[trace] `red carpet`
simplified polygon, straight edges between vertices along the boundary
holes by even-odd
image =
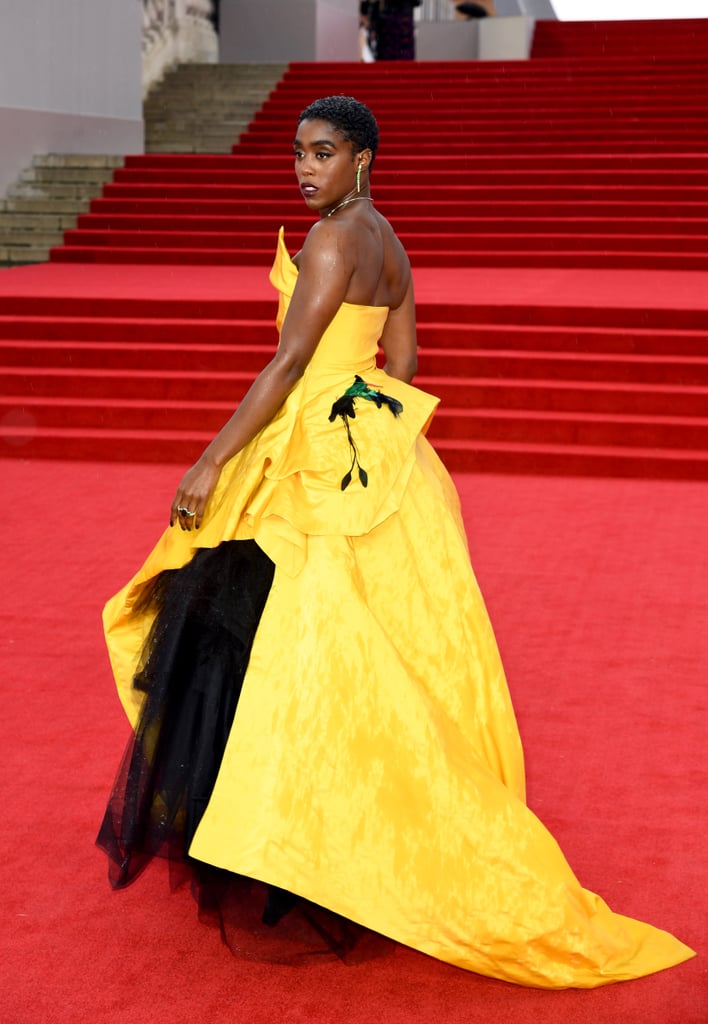
[[[527,752],[531,805],[554,832],[584,884],[600,892],[615,909],[669,928],[700,952],[698,959],[653,977],[592,992],[539,992],[475,977],[407,950],[351,969],[335,963],[299,969],[241,963],[230,956],[215,933],[199,925],[188,893],[169,894],[164,872],[156,866],[124,894],[108,890],[105,860],[92,844],[127,731],[111,681],[99,626],[101,602],[126,579],[163,525],[180,466],[15,461],[1,463],[6,496],[11,494],[2,595],[1,683],[5,700],[0,731],[8,789],[3,870],[7,920],[2,939],[3,981],[0,1008],[7,1024],[147,1024],[168,1020],[174,1024],[371,1024],[429,1024],[705,1024],[706,827],[699,810],[706,790],[705,729],[708,600],[703,569],[708,500],[706,483],[478,476],[459,477],[473,557],[502,648]]]

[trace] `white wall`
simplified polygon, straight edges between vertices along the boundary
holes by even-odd
[[[482,19],[479,24],[479,39],[478,60],[524,60],[529,58],[533,36],[534,18],[523,17],[495,17]]]
[[[460,21],[456,20],[442,21],[421,21],[416,24],[416,57],[418,61],[460,61],[477,59],[479,46],[479,19]]]
[[[417,59],[421,61],[496,60],[526,60],[530,52],[534,21],[528,17],[514,17],[492,17],[462,21],[420,22],[417,29]]]
[[[141,69],[142,0],[0,0],[0,195],[37,152],[78,152],[115,153],[143,151]]]
[[[273,63],[322,60],[335,61],[358,61],[358,0],[221,0],[220,13],[220,45],[219,58],[222,63],[254,62]]]
[[[498,15],[505,16],[524,15],[538,19],[551,20],[558,20],[551,0],[495,0],[495,8]]]
[[[356,0],[352,3],[348,0],[320,0],[316,6],[316,59],[322,61],[359,61],[358,6]]]

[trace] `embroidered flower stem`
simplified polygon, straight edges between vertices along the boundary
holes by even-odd
[[[359,462],[358,450],[352,436],[348,418],[345,414],[341,416],[344,423],[350,448],[352,452],[352,460],[349,471],[346,473],[341,482],[341,489],[345,490],[351,482],[353,470],[357,466],[359,478],[364,488],[368,485],[368,475]]]
[[[402,403],[396,399],[365,383],[362,378],[356,375],[354,382],[341,397],[334,402],[330,412],[329,419],[331,423],[338,415],[342,420],[346,430],[348,442],[352,453],[352,461],[349,470],[341,480],[341,489],[345,490],[351,482],[355,465],[363,488],[368,485],[368,474],[361,465],[357,448],[351,433],[349,420],[356,418],[355,399],[360,398],[374,402],[379,410],[385,404],[394,416],[398,416],[403,410]]]

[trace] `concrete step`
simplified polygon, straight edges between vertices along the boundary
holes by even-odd
[[[175,72],[156,86],[148,95],[147,100],[170,93],[183,93],[196,89],[215,92],[219,90],[240,91],[247,93],[253,93],[267,89],[273,88],[273,84],[279,81],[282,76],[277,74],[246,78],[220,75],[214,72],[209,75],[189,78],[184,76],[184,71],[178,68]]]
[[[212,140],[207,138],[188,143],[181,136],[173,140],[146,142],[146,147],[150,153],[157,154],[223,155],[231,152],[231,146],[239,140],[235,138],[228,142],[223,139]]]
[[[272,91],[286,70],[286,65],[183,65],[170,74],[153,91],[143,105],[145,153],[230,153],[232,147],[246,130],[268,94]]]
[[[93,154],[57,154],[56,153],[35,155],[32,162],[34,167],[80,168],[111,168],[122,167],[124,163],[124,157],[119,155]]]
[[[0,236],[6,232],[25,231],[47,231],[62,232],[76,226],[76,215],[72,213],[57,213],[53,210],[48,212],[24,213],[0,211]]]
[[[145,102],[143,108],[145,117],[164,116],[175,110],[193,110],[209,118],[223,115],[230,112],[245,116],[250,116],[250,112],[260,108],[269,95],[270,90],[264,88],[247,95],[240,91],[232,91],[221,89],[211,95],[196,88],[183,94],[176,95],[171,94],[160,97],[159,100]]]
[[[230,89],[226,86],[218,88],[202,89],[197,86],[192,88],[177,90],[168,90],[148,98],[145,102],[144,107],[151,112],[156,110],[167,109],[174,103],[187,107],[194,106],[195,95],[222,108],[229,106],[234,106],[238,109],[245,109],[256,102],[260,105],[264,96],[271,92],[267,85],[261,88],[245,90],[240,88]]]
[[[113,176],[113,168],[66,166],[61,165],[43,166],[35,165],[22,171],[19,179],[19,183],[53,183],[57,182],[74,184],[79,183],[95,186],[111,180]]]
[[[22,200],[59,200],[86,201],[101,193],[102,187],[101,183],[88,184],[54,183],[37,183],[28,182],[12,185],[7,192],[7,202]]]
[[[222,155],[229,154],[233,145],[238,141],[238,135],[230,140],[220,138],[216,139],[204,138],[190,142],[185,142],[184,137],[180,136],[172,140],[146,141],[146,147],[150,153],[159,154],[177,154]]]
[[[212,81],[201,83],[200,82],[165,85],[150,93],[144,102],[145,106],[152,108],[175,99],[188,104],[192,101],[196,95],[204,96],[216,102],[224,102],[226,98],[238,103],[245,103],[260,99],[265,94],[270,94],[278,79],[271,81],[247,84]]]
[[[79,215],[77,214],[89,211],[90,199],[52,198],[54,199],[35,197],[19,197],[6,199],[3,205],[3,211],[10,213],[16,213],[25,215],[54,214]]]
[[[49,258],[49,249],[44,247],[28,246],[13,246],[9,247],[0,247],[0,263],[7,266],[24,265],[47,262]]]
[[[235,113],[227,109],[222,116],[205,118],[204,113],[173,110],[169,115],[162,117],[145,117],[145,128],[146,134],[152,130],[169,129],[176,127],[183,131],[185,127],[190,129],[195,127],[201,130],[208,126],[217,131],[220,126],[237,124],[248,126],[253,122],[253,110],[244,114]]]
[[[64,236],[63,230],[24,230],[6,230],[0,218],[0,245],[8,247],[18,247],[47,248],[57,245],[62,244]]]
[[[31,166],[23,170],[18,179],[9,189],[0,213],[0,262],[5,266],[28,264],[48,261],[50,248],[63,244],[65,231],[75,227],[77,215],[89,209],[91,199],[101,194],[104,184],[112,179],[114,170],[124,164],[123,157],[109,154],[38,154],[33,159]]]
[[[288,65],[279,63],[239,63],[235,64],[219,63],[191,63],[182,65],[181,77],[183,80],[207,78],[211,80],[215,78],[253,80],[266,79],[276,74],[279,78],[287,69]]]
[[[190,63],[181,66],[179,70],[181,81],[205,80],[256,81],[265,81],[274,77],[279,80],[287,69],[288,65],[279,63],[227,64]],[[162,80],[161,85],[173,80],[173,74]]]
[[[151,152],[154,146],[167,144],[174,152],[180,152],[185,148],[198,150],[210,145],[216,145],[221,153],[229,153],[233,145],[239,141],[243,131],[236,127],[231,131],[215,133],[210,130],[197,133],[196,131],[190,132],[186,130],[158,133],[150,133],[145,135],[145,145]]]
[[[147,152],[228,153],[244,132],[267,97],[285,72],[287,65],[232,65],[190,64],[179,67],[159,83],[146,99],[144,106],[145,130],[145,147]]]
[[[228,117],[233,120],[253,120],[255,112],[262,107],[264,93],[251,102],[237,105],[228,101],[218,105],[207,98],[203,98],[198,94],[190,97],[188,101],[181,102],[177,100],[165,106],[144,108],[144,118],[146,123],[166,121],[176,117],[217,123]]]
[[[162,121],[146,123],[145,135],[157,135],[185,131],[204,130],[208,129],[211,135],[227,134],[237,128],[245,131],[250,123],[250,119],[236,118],[226,118],[216,121],[206,120],[202,117],[184,117],[180,115]]]
[[[220,126],[233,124],[248,126],[253,120],[253,112],[243,115],[235,114],[231,111],[225,112],[223,117],[215,118],[205,118],[203,114],[178,111],[172,111],[169,116],[162,118],[148,118],[145,122],[146,133],[151,131],[177,128],[179,130],[197,128],[202,129],[208,126],[214,131],[218,131]]]

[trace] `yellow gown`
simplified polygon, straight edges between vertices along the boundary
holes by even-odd
[[[165,568],[180,568],[202,547],[215,547],[223,540],[254,539],[275,564],[274,580],[257,630],[238,706],[215,787],[189,853],[198,860],[281,887],[418,950],[483,975],[545,988],[593,987],[658,971],[689,959],[693,951],[667,933],[612,912],[599,896],[581,888],[554,839],[525,804],[522,750],[497,645],[470,564],[455,487],[423,434],[438,400],[377,370],[374,357],[388,310],[344,303],[325,333],[304,375],[272,422],[225,467],[200,532],[168,529],[134,579],[108,603],[104,615],[108,644],[121,698],[133,724],[142,700],[131,684],[151,619],[132,610],[142,585]],[[368,401],[358,401],[350,430],[369,483],[364,488],[355,470],[350,486],[340,487],[352,459],[344,423],[328,420],[332,404],[351,385],[354,374],[403,403],[398,417]],[[281,232],[271,280],[279,294],[278,328],[282,323],[298,276]]]

